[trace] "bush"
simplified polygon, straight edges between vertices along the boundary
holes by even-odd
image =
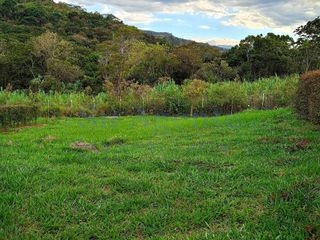
[[[250,108],[261,109],[272,109],[282,107],[293,106],[297,87],[298,81],[298,75],[293,75],[285,78],[273,77],[269,78],[261,79],[252,83],[247,82],[242,84],[246,90],[248,97],[248,103]]]
[[[211,84],[208,89],[208,93],[207,112],[210,114],[218,115],[231,114],[238,112],[247,108],[248,106],[247,100],[248,98],[246,91],[242,83],[235,82],[229,82],[227,83]]]
[[[184,96],[185,96],[188,101],[190,105],[190,116],[193,116],[194,111],[197,107],[202,106],[199,108],[203,109],[205,96],[207,93],[208,84],[201,80],[196,79],[189,81],[191,80],[186,81],[182,87],[182,91]]]
[[[298,114],[303,118],[319,124],[320,122],[320,70],[316,70],[318,71],[313,71],[306,73],[300,77],[300,79],[298,87],[295,107]]]
[[[22,125],[36,120],[38,115],[38,109],[36,106],[16,105],[3,105],[5,106],[0,106],[0,127],[6,128],[6,127]]]
[[[284,78],[274,77],[253,82],[224,82],[212,84],[206,83],[200,80],[185,81],[184,85],[180,86],[171,81],[162,81],[153,87],[141,84],[126,82],[122,82],[115,84],[108,82],[105,83],[105,91],[95,96],[84,92],[64,92],[66,93],[52,92],[46,93],[43,91],[31,92],[0,90],[0,106],[6,106],[21,105],[30,106],[35,105],[39,107],[39,116],[48,117],[56,116],[77,117],[116,115],[134,115],[145,114],[168,115],[184,115],[191,113],[197,115],[219,115],[236,113],[247,108],[262,109],[271,109],[281,107],[293,106],[295,98],[298,81],[299,77],[295,75]],[[307,107],[301,109],[304,109],[309,111]]]
[[[167,82],[160,83],[154,87],[152,92],[150,102],[149,100],[148,110],[151,114],[170,115],[174,115],[184,113],[186,108],[186,102],[184,97],[182,94],[181,88],[172,81],[165,81]]]

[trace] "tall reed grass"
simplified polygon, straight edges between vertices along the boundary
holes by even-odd
[[[146,114],[169,115],[184,115],[189,113],[190,105],[190,101],[183,94],[181,86],[169,81],[154,86],[150,92],[146,92],[143,96],[138,94],[132,88],[123,96],[120,101],[107,92],[94,96],[87,95],[83,92],[67,93],[49,93],[39,92],[33,93],[26,91],[16,91],[12,92],[4,91],[0,91],[0,106],[5,105],[26,104],[37,105],[41,115],[46,117],[57,116],[80,117],[114,115],[131,115]],[[206,93],[203,97],[202,101],[195,106],[194,113],[200,115],[213,115],[230,114],[250,108],[255,109],[270,109],[293,106],[299,76],[294,75],[283,78],[274,77],[258,80],[254,82],[225,82],[213,84],[209,84]]]

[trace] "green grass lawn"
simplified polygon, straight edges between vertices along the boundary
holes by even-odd
[[[206,118],[140,117],[74,119],[51,120],[45,125],[0,133],[0,239],[207,239],[320,239],[320,129],[314,125],[298,120],[289,109],[271,111],[252,111],[230,116]],[[74,149],[79,146],[85,149]]]

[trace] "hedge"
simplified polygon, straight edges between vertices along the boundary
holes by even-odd
[[[18,105],[3,105],[5,106],[0,106],[0,127],[4,128],[14,126],[22,125],[27,124],[27,123],[36,121],[38,114],[38,109],[36,106]]]
[[[295,107],[298,115],[307,120],[311,121],[315,123],[320,124],[320,69],[315,71],[307,72],[301,76],[298,86],[296,101]]]

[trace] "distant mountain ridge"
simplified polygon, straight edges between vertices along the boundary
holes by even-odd
[[[147,30],[143,30],[144,33],[155,37],[157,38],[161,38],[166,40],[171,44],[175,46],[179,46],[187,44],[193,42],[192,40],[189,40],[177,37],[170,33],[166,32],[158,32]]]
[[[196,41],[181,38],[177,37],[170,33],[166,32],[158,32],[147,30],[143,30],[144,33],[151,36],[162,39],[164,39],[169,43],[175,46],[179,46],[191,43]],[[222,51],[226,51],[233,47],[234,46],[228,45],[214,45],[209,41],[208,43],[204,43],[204,44],[208,44],[212,46],[213,47],[215,47]]]

